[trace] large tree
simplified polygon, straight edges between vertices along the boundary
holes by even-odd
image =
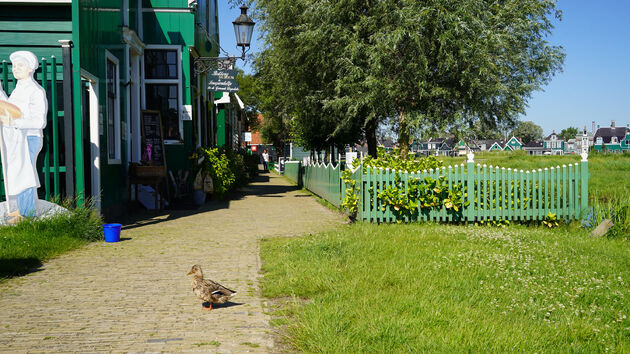
[[[527,144],[530,142],[540,140],[543,138],[543,129],[532,121],[525,121],[519,123],[517,127],[513,130],[511,134],[519,139],[523,144]]]
[[[257,118],[261,108],[261,102],[260,102],[262,93],[260,89],[260,83],[256,75],[245,74],[242,70],[238,69],[238,74],[236,78],[239,88],[238,95],[241,99],[245,107],[245,113],[247,117],[248,124],[250,129],[255,130],[257,129],[258,122]]]
[[[349,143],[363,135],[369,138],[380,122],[389,117],[397,121],[398,140],[404,155],[408,151],[409,137],[416,130],[431,128],[440,131],[465,123],[469,125],[477,121],[492,129],[501,123],[514,123],[523,111],[532,92],[542,87],[561,67],[564,57],[562,49],[548,44],[545,37],[551,33],[553,16],[559,17],[553,0],[422,0],[260,0],[255,3],[264,23],[266,46],[262,64],[272,75],[267,77],[283,87],[290,100],[285,101],[296,122],[297,135],[312,147],[337,140]]]

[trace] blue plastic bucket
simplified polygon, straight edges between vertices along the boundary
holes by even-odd
[[[117,223],[113,223],[111,224],[104,224],[103,226],[105,242],[116,242],[120,241],[121,226],[123,225]]]

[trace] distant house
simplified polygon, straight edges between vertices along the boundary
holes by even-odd
[[[455,145],[453,149],[453,156],[462,156],[466,155],[466,154],[470,148],[469,149],[469,144],[467,143],[463,140],[459,140]]]
[[[427,140],[415,142],[412,145],[412,151],[419,155],[426,156],[434,156],[438,153],[443,144],[446,139],[442,138],[430,138]]]
[[[519,139],[513,136],[512,136],[505,145],[503,149],[505,151],[511,150],[509,151],[521,150],[523,146]]]
[[[565,141],[556,134],[554,130],[548,137],[543,140],[543,145],[551,155],[563,155],[565,148]]]
[[[503,141],[494,141],[490,147],[489,147],[487,151],[503,151]]]
[[[522,149],[530,155],[541,156],[539,155],[544,155],[544,154],[546,150],[542,141],[532,141],[525,145],[524,145]]]
[[[501,146],[503,146],[503,142],[500,140],[490,139],[486,139],[488,140],[475,140],[473,144],[477,147],[478,151],[484,152],[485,151],[490,151],[490,148],[496,143],[497,143]]]
[[[452,156],[453,150],[455,146],[455,139],[453,138],[447,138],[445,139],[444,139],[438,151],[437,150],[437,155],[442,156]]]
[[[573,154],[577,152],[577,140],[574,138],[572,138],[567,141],[566,140],[564,153],[567,154]]]
[[[583,146],[586,145],[586,149],[587,151],[591,149],[593,147],[594,143],[594,135],[593,137],[594,132],[587,132],[586,128],[585,126],[583,132],[577,134],[575,140],[575,146],[573,150],[568,152],[570,153],[574,153],[578,154],[581,153],[582,149]]]
[[[615,153],[630,151],[630,136],[630,124],[625,127],[615,127],[615,121],[612,121],[610,127],[604,127],[598,128],[594,136],[594,143],[593,147],[595,151],[603,151]]]

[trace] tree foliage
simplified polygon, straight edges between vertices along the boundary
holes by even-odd
[[[549,45],[545,39],[553,28],[552,19],[559,16],[553,0],[509,0],[500,2],[487,0],[258,0],[256,4],[258,17],[264,22],[265,46],[258,63],[263,79],[282,89],[281,109],[292,119],[292,135],[307,148],[320,149],[327,144],[353,143],[371,134],[371,130],[387,117],[396,119],[399,143],[404,156],[408,148],[410,133],[429,127],[440,132],[462,123],[471,125],[477,122],[493,130],[499,124],[516,122],[518,115],[523,113],[531,93],[540,88],[560,69],[564,58],[562,48]]]
[[[245,74],[242,70],[238,70],[239,72],[236,78],[239,88],[238,95],[241,99],[245,107],[245,112],[250,129],[257,130],[258,126],[258,121],[257,117],[260,112],[261,100],[263,93],[260,89],[260,84],[258,79],[255,75]]]
[[[578,128],[574,127],[567,127],[569,128],[562,129],[562,130],[559,135],[559,137],[563,139],[564,141],[568,141],[570,139],[575,139],[575,138],[578,133]]]
[[[527,144],[530,142],[540,140],[543,138],[543,129],[531,121],[525,121],[519,123],[517,127],[513,130],[511,134],[519,139],[523,144]]]

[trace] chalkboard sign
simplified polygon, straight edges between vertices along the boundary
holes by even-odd
[[[159,111],[143,110],[141,114],[142,153],[142,158],[143,164],[154,166],[165,166],[165,153],[163,141],[163,136],[161,119],[161,115]]]

